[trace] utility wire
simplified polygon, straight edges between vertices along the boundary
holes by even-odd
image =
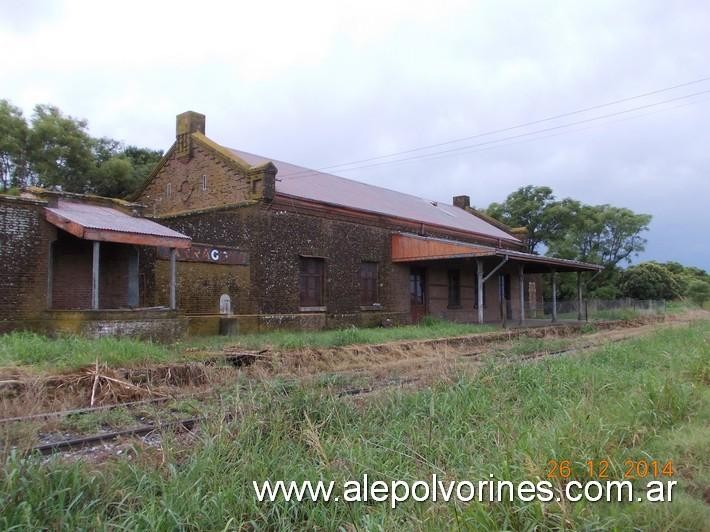
[[[467,150],[466,153],[476,153],[498,148],[512,146],[528,142],[556,137],[570,132],[574,133],[591,129],[600,125],[597,123],[580,128],[576,128],[566,131],[560,131],[546,135],[493,145],[483,147],[476,149]],[[706,101],[710,101],[710,98],[703,98],[697,100],[685,102],[671,107],[667,109],[657,109],[644,113],[610,120],[609,123],[615,123],[647,116],[661,112],[686,106]],[[416,160],[423,161],[435,160],[450,156],[450,154],[443,154],[431,153]],[[393,166],[409,163],[415,161],[412,159],[391,161]],[[340,170],[340,172],[345,172],[358,169],[357,167],[354,168]]]
[[[683,100],[697,96],[710,93],[710,89],[700,91],[639,106],[589,118],[500,138],[492,140],[419,155],[364,165],[354,166],[347,168],[343,168],[339,171],[348,171],[383,166],[396,163],[431,158],[464,151],[469,151],[473,148],[501,143],[507,141],[570,127],[581,124],[599,121],[629,113]],[[400,154],[410,153],[437,146],[441,146],[465,140],[521,128],[527,125],[545,122],[563,117],[581,113],[592,109],[599,108],[657,93],[693,83],[710,80],[710,78],[703,79],[666,89],[662,89],[641,95],[589,108],[531,122],[524,125],[513,126],[439,144],[371,158],[358,161],[314,169],[306,169],[282,175],[278,179],[305,177],[315,174],[323,170],[345,166],[350,166],[359,162],[366,162],[389,157]]]
[[[517,129],[587,112],[590,111],[634,100],[692,85],[705,82],[710,80],[710,76],[679,84],[612,101],[552,116],[503,128],[488,131],[439,143],[428,145],[383,155],[312,169],[306,169],[283,175],[282,177],[286,177],[295,176],[301,174],[309,174],[313,172],[326,170],[397,156],[447,145]]]

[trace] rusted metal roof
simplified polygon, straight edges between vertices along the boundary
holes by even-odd
[[[47,220],[54,225],[80,238],[91,240],[117,242],[121,243],[179,248],[189,248],[191,239],[185,235],[148,219],[132,216],[116,208],[59,198],[56,206],[45,208],[45,215]]]
[[[415,262],[458,259],[463,258],[476,258],[497,256],[506,257],[512,261],[525,264],[526,270],[531,273],[549,271],[553,268],[558,271],[597,271],[602,270],[604,266],[577,261],[548,257],[493,247],[451,241],[444,239],[401,233],[392,234],[391,248],[392,262]]]
[[[412,195],[301,167],[296,165],[234,149],[229,149],[238,157],[253,166],[271,162],[278,168],[276,190],[278,194],[300,198],[363,211],[377,213],[456,230],[473,233],[511,242],[520,243],[519,239],[476,216],[460,208],[441,202],[435,202]]]

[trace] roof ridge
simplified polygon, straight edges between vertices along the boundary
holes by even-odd
[[[322,175],[323,176],[349,182],[361,186],[397,194],[430,204],[435,207],[442,205],[457,210],[457,212],[465,213],[494,227],[505,233],[508,239],[514,240],[522,242],[520,238],[512,233],[512,228],[499,221],[490,219],[490,218],[476,209],[471,208],[467,209],[461,209],[450,203],[444,201],[432,200],[424,197],[382,186],[368,183],[358,180],[341,176],[318,170],[310,169],[300,165],[238,149],[225,147],[237,157],[241,154],[271,162],[278,168],[280,164],[296,168],[297,173],[303,171],[303,175],[294,176],[292,179],[299,179],[305,177]],[[290,181],[286,173],[286,177],[281,179],[282,182]],[[277,181],[279,181],[278,173],[277,175]]]
[[[229,150],[238,153],[243,153],[255,157],[264,159],[271,162],[277,166],[280,163],[295,167],[309,173],[323,175],[347,181],[364,186],[404,195],[413,198],[418,199],[431,204],[433,203],[447,205],[445,206],[456,207],[452,204],[441,201],[428,199],[424,197],[382,186],[363,182],[359,180],[304,167],[300,165],[253,153],[233,148],[226,148]],[[300,177],[306,177],[308,174],[304,176],[297,176],[296,179]],[[280,180],[277,173],[277,181]]]

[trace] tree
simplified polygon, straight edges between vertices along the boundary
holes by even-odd
[[[508,195],[504,203],[491,203],[485,213],[511,227],[526,227],[528,231],[528,240],[530,251],[535,254],[539,245],[547,240],[553,230],[554,220],[550,215],[549,209],[556,202],[551,188],[544,186],[534,186],[530,185],[521,188]]]
[[[122,143],[109,139],[97,139],[95,154],[97,162],[97,167],[94,171],[91,183],[91,192],[99,195],[113,197],[125,197],[131,194],[147,177],[162,157],[162,152],[133,146],[124,147]]]
[[[141,148],[129,145],[122,152],[123,156],[130,161],[133,169],[133,174],[132,178],[134,185],[130,192],[133,192],[138,186],[144,182],[162,158],[163,154],[162,150],[154,150],[147,148]]]
[[[557,201],[550,187],[529,185],[520,188],[509,195],[503,203],[492,203],[485,212],[491,216],[510,226],[524,226],[528,229],[530,250],[535,253],[540,245],[547,247],[547,254],[552,256],[600,263],[607,267],[615,266],[623,261],[630,261],[632,257],[644,250],[646,241],[640,234],[647,230],[652,216],[645,214],[637,214],[628,209],[605,205],[587,205],[570,198]]]
[[[652,216],[645,214],[637,214],[628,209],[605,205],[592,206],[571,202],[567,206],[557,205],[557,209],[570,209],[564,217],[568,224],[568,228],[551,236],[547,242],[549,255],[558,257],[598,263],[608,267],[613,267],[624,261],[628,262],[645,249],[646,239],[641,236],[642,232],[647,231]]]
[[[94,138],[89,135],[87,121],[65,115],[56,107],[49,105],[36,105],[29,125],[23,116],[22,111],[5,100],[0,100],[0,185],[5,192],[10,187],[23,187],[34,184],[47,187],[54,187],[68,192],[89,193],[113,197],[124,197],[130,195],[146,178],[162,157],[162,151],[125,145],[121,142],[107,137]]]
[[[27,175],[27,147],[28,125],[20,109],[12,105],[8,101],[3,99],[0,103],[0,179],[3,191],[7,191],[11,187],[25,186]]]
[[[662,265],[654,262],[646,262],[628,268],[621,273],[619,287],[623,296],[638,299],[674,299],[683,295],[683,289],[678,280],[677,275]]]
[[[102,163],[92,171],[91,188],[89,192],[100,196],[113,197],[125,197],[134,189],[136,184],[133,178],[133,168],[130,161],[126,158],[122,156],[114,156]]]
[[[29,152],[30,167],[38,184],[48,187],[61,187],[62,190],[72,192],[85,192],[91,188],[90,180],[95,164],[94,154],[92,150],[93,142],[87,131],[87,122],[63,115],[58,108],[48,105],[37,105],[31,121],[31,129],[29,133]]]

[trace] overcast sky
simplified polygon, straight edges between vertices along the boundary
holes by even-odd
[[[207,134],[221,144],[314,168],[365,159],[485,133],[697,80],[710,76],[710,5],[707,1],[481,2],[354,1],[147,2],[46,2],[2,0],[0,12],[0,94],[29,113],[36,103],[52,103],[73,116],[89,119],[91,134],[164,150],[173,143],[175,114],[189,109],[207,114]],[[710,80],[539,124],[395,157],[400,158],[475,145],[440,156],[365,168],[335,169],[333,173],[448,203],[453,195],[469,193],[475,206],[485,206],[525,184],[550,185],[559,196],[626,207],[654,215],[644,259],[676,260],[710,270],[710,92],[684,98],[710,89]],[[597,117],[644,106],[649,107],[605,118]],[[588,122],[536,133],[583,120]]]

